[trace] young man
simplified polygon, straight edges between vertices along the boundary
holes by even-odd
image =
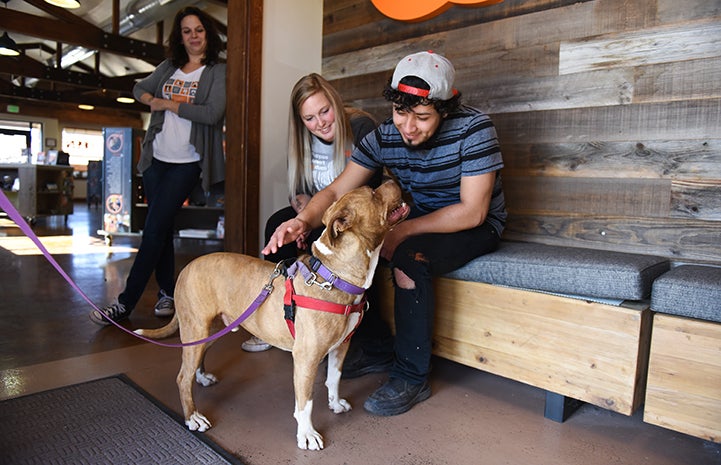
[[[506,211],[499,170],[503,165],[494,127],[488,116],[477,110],[460,104],[460,95],[453,87],[455,71],[448,59],[432,52],[420,52],[405,57],[397,65],[391,80],[384,90],[384,97],[392,104],[393,116],[361,141],[341,175],[326,188],[316,194],[306,208],[294,218],[280,225],[263,250],[264,255],[274,252],[281,246],[320,225],[323,212],[337,199],[348,191],[365,184],[379,167],[387,167],[413,201],[411,215],[387,234],[380,255],[391,263],[395,290],[394,305],[396,332],[394,346],[388,345],[389,333],[378,325],[377,311],[367,315],[353,340],[361,348],[346,358],[343,376],[347,378],[390,369],[390,379],[367,399],[363,407],[372,414],[395,415],[408,411],[413,405],[430,397],[429,377],[434,313],[434,297],[431,279],[460,267],[474,258],[496,249],[505,223]]]

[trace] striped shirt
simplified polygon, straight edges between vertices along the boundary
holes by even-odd
[[[434,135],[429,140],[417,147],[409,147],[404,143],[391,118],[382,123],[376,130],[363,139],[350,158],[365,168],[375,170],[384,165],[395,176],[403,190],[410,194],[416,207],[426,214],[460,201],[460,185],[462,177],[479,175],[491,172],[497,172],[487,219],[501,236],[506,218],[505,202],[499,170],[504,167],[494,125],[487,115],[471,107],[461,106],[458,111],[444,118]]]

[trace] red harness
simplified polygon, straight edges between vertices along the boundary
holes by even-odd
[[[346,305],[332,302],[325,301],[302,295],[298,295],[295,291],[293,283],[294,272],[296,266],[302,270],[308,270],[302,262],[295,262],[293,265],[293,274],[290,271],[285,283],[286,291],[284,297],[284,306],[286,323],[293,338],[295,339],[295,329],[294,322],[296,305],[306,308],[335,314],[347,316],[353,313],[359,313],[360,317],[353,330],[349,334],[344,341],[348,341],[361,322],[367,302],[365,296],[359,303]],[[320,283],[316,283],[322,287],[327,288]],[[306,285],[311,285],[307,279]],[[365,290],[358,288],[362,291]]]

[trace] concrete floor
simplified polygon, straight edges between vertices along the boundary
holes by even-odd
[[[322,369],[316,381],[314,425],[325,437],[324,451],[304,451],[296,448],[290,354],[277,349],[255,354],[244,353],[239,346],[248,335],[242,330],[224,337],[209,350],[206,368],[222,379],[216,386],[195,389],[198,407],[215,425],[205,434],[248,464],[364,464],[433,465],[451,464],[576,465],[641,464],[656,465],[687,464],[692,465],[721,464],[721,445],[644,423],[640,412],[628,417],[585,404],[562,425],[543,418],[544,394],[542,390],[437,358],[431,380],[433,396],[399,417],[381,418],[368,415],[361,406],[367,395],[385,380],[381,373],[341,382],[341,393],[356,408],[338,416],[328,410]],[[123,372],[173,411],[181,412],[174,379],[180,364],[180,350],[155,346],[138,340],[116,328],[99,328],[88,320],[89,304],[59,275],[10,221],[0,215],[0,327],[4,330],[0,344],[0,400]],[[99,210],[80,203],[65,225],[62,218],[39,219],[35,229],[58,262],[94,303],[102,304],[114,298],[121,289],[138,241],[135,237],[118,237],[109,248],[95,232],[100,225]],[[157,288],[152,282],[127,326],[131,328],[160,326],[161,321],[150,314]],[[179,267],[195,256],[222,248],[220,242],[179,239]]]

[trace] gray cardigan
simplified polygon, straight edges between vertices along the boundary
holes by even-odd
[[[223,148],[223,129],[226,101],[226,66],[223,62],[204,68],[199,81],[198,88],[193,104],[181,103],[178,112],[179,116],[191,121],[190,141],[201,156],[202,186],[207,192],[211,185],[223,181],[225,177],[225,160]],[[132,90],[137,101],[146,92],[157,98],[162,98],[162,86],[177,69],[169,60],[165,60],[148,76],[137,83]],[[153,111],[151,115],[145,138],[142,144],[140,158],[136,169],[142,173],[151,165],[153,154],[153,140],[164,124],[164,111]]]

